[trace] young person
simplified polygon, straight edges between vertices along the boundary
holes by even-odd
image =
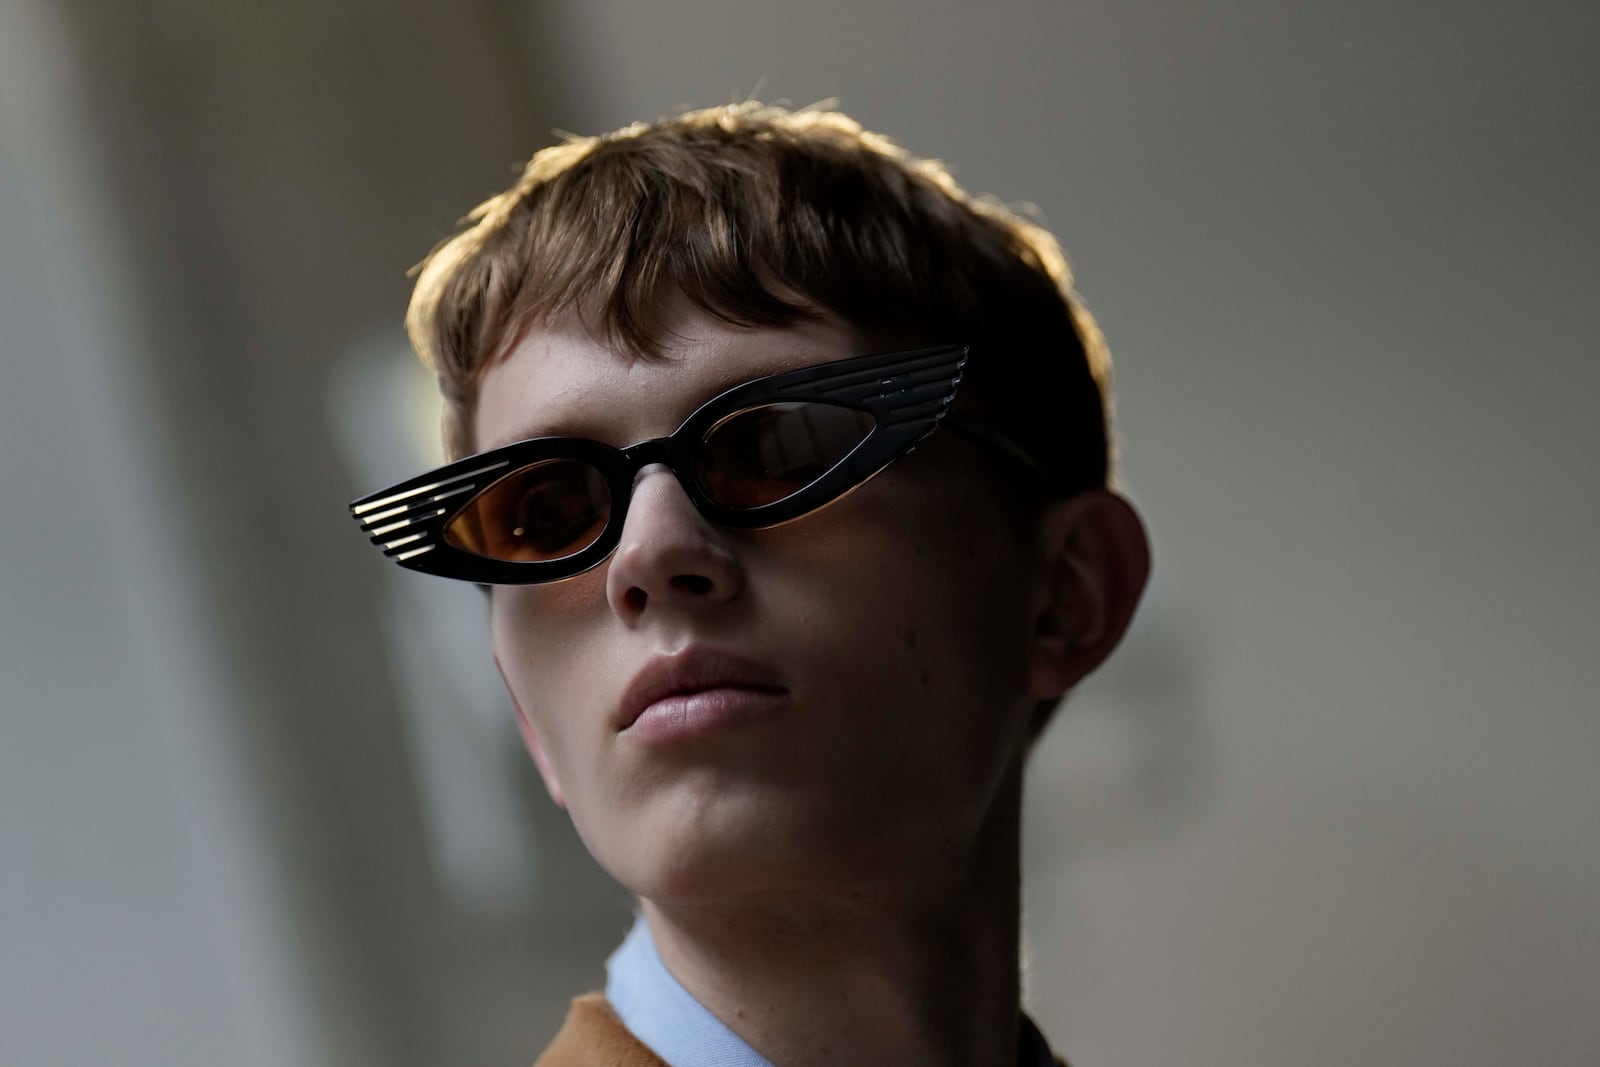
[[[639,898],[640,919],[610,963],[606,993],[580,997],[540,1065],[1032,1065],[1056,1062],[1018,1004],[1021,783],[1029,750],[1062,697],[1109,654],[1125,630],[1148,575],[1148,546],[1139,518],[1109,487],[1109,359],[1052,237],[840,114],[746,104],[698,112],[547,148],[424,262],[407,319],[414,346],[440,377],[452,463],[353,504],[364,530],[404,567],[488,585],[492,646],[532,759],[597,862]]]

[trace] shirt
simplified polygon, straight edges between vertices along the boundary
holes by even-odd
[[[627,1029],[671,1067],[774,1067],[703,1006],[672,976],[660,959],[646,920],[640,915],[624,941],[607,962],[606,997]],[[1057,1062],[1034,1024],[1024,1014],[1021,1025],[1018,1067],[1056,1067]]]

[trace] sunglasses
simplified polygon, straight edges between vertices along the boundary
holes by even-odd
[[[908,453],[942,423],[968,439],[996,450],[1044,481],[1041,465],[995,430],[949,411],[967,358],[967,346],[942,346],[855,357],[781,373],[735,386],[698,407],[671,435],[621,448],[574,437],[543,437],[517,442],[456,461],[352,502],[350,511],[375,545],[404,568],[482,584],[531,584],[571,578],[600,564],[619,543],[636,476],[646,465],[664,464],[673,472],[692,503],[709,521],[732,528],[767,528],[799,518],[847,494]]]

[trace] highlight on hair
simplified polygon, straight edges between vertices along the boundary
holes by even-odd
[[[676,290],[703,311],[733,325],[782,326],[826,308],[859,328],[893,330],[933,343],[965,343],[973,346],[961,402],[988,413],[1056,473],[1061,496],[1109,482],[1110,361],[1101,333],[1076,295],[1061,247],[1049,232],[991,200],[969,196],[938,161],[920,159],[838,111],[796,110],[748,102],[698,111],[596,137],[574,137],[534,154],[515,185],[474,208],[458,231],[422,262],[405,322],[412,344],[437,375],[446,402],[444,440],[452,458],[472,452],[472,420],[482,374],[533,329],[573,313],[608,344],[639,359],[659,352],[654,310]]]

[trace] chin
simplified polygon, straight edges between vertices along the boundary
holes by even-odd
[[[791,805],[752,803],[752,798],[720,797],[709,803],[668,803],[599,840],[584,839],[600,865],[633,894],[654,901],[704,901],[805,891],[838,884],[877,866],[872,850],[859,848],[852,835],[837,832],[837,823],[816,817],[816,808],[805,809],[804,817]]]

